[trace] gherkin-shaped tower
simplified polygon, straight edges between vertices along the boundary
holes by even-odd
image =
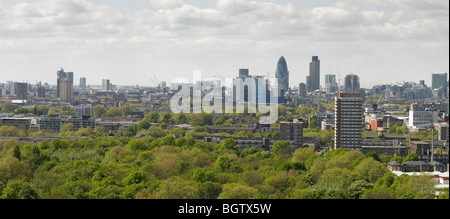
[[[278,79],[279,93],[280,102],[284,102],[284,96],[287,91],[288,93],[289,85],[289,73],[286,61],[284,57],[282,56],[279,60],[277,65],[276,72],[276,78]]]

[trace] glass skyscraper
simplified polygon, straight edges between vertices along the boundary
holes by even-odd
[[[286,92],[288,92],[289,86],[289,73],[286,61],[284,57],[282,56],[279,60],[277,65],[276,74],[276,78],[278,79],[279,93],[279,103],[284,103],[284,97]]]

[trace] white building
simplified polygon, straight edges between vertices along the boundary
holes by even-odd
[[[432,127],[432,121],[433,119],[433,123],[438,122],[438,111],[432,111],[416,110],[413,110],[409,111],[409,129],[428,129]]]

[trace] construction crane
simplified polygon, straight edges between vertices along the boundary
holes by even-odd
[[[156,86],[160,86],[159,80],[157,79],[156,75],[154,75],[154,79],[150,79]]]

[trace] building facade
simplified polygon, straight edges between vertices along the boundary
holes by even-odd
[[[446,73],[435,73],[433,74],[432,75],[432,89],[437,89],[442,88],[446,89],[448,86],[448,74]]]
[[[314,56],[312,57],[312,61],[310,64],[310,72],[309,76],[310,82],[310,90],[308,91],[313,91],[321,89],[320,88],[320,61],[318,56]]]
[[[67,86],[65,91],[63,92],[71,91],[69,92],[73,92],[73,72],[65,72],[63,68],[61,68],[61,69],[57,71],[57,98],[61,98],[61,86]],[[62,81],[67,81],[64,83],[66,83],[65,85],[61,85],[62,83]],[[70,94],[71,97],[74,94]],[[70,87],[70,89],[68,88],[67,87]]]
[[[326,93],[329,94],[334,93],[338,91],[338,85],[336,79],[336,75],[325,75],[325,85]]]
[[[344,91],[347,93],[360,93],[360,80],[358,76],[356,75],[347,75],[345,79],[345,86]]]
[[[293,141],[296,149],[297,148],[303,147],[303,126],[304,126],[302,122],[295,121],[293,122],[284,122],[280,123],[280,139],[282,140],[289,141]]]
[[[279,103],[284,103],[284,97],[287,92],[288,92],[289,88],[289,73],[286,61],[284,57],[282,56],[279,60],[277,65],[276,72],[276,78],[278,79],[279,97]]]
[[[334,148],[344,148],[348,150],[357,150],[361,149],[362,140],[363,122],[362,123],[363,116],[362,101],[360,93],[339,93],[338,97],[335,98],[335,129]]]

